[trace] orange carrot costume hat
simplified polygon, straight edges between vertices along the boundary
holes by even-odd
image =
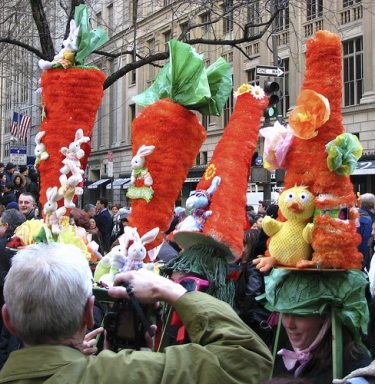
[[[66,190],[70,186],[70,198],[74,197],[75,188],[82,182],[82,174],[86,167],[91,148],[89,141],[91,137],[97,111],[102,99],[105,75],[96,68],[83,65],[86,57],[98,47],[108,40],[107,34],[100,28],[94,31],[89,30],[89,21],[86,6],[81,5],[75,8],[75,16],[70,25],[70,34],[63,44],[64,47],[52,62],[40,61],[39,65],[44,71],[41,78],[42,94],[42,101],[45,113],[45,117],[39,129],[39,133],[37,137],[36,163],[40,176],[40,201],[43,206],[47,200],[46,193],[48,188],[55,186]],[[82,151],[77,154],[69,145],[74,142],[80,146]],[[72,168],[66,169],[66,160],[69,156],[73,159]],[[60,177],[63,173],[66,177],[65,183],[61,184]],[[80,128],[83,132],[79,139],[76,134]],[[70,151],[63,153],[59,150],[65,147]],[[64,165],[66,172],[59,172]],[[76,172],[75,177],[70,178]]]
[[[133,184],[126,195],[132,199],[129,225],[137,228],[140,236],[157,226],[160,230],[158,238],[147,246],[149,250],[161,243],[163,232],[168,229],[173,214],[174,204],[178,197],[189,170],[192,166],[206,135],[204,128],[194,113],[188,109],[194,109],[205,115],[212,114],[219,115],[231,91],[232,83],[230,65],[222,58],[205,70],[203,58],[188,45],[172,39],[169,43],[170,60],[160,72],[153,85],[144,92],[133,99],[136,103],[145,107],[132,122],[133,155],[132,164],[132,178]]]
[[[314,38],[309,39],[307,43],[305,79],[295,107],[289,118],[289,123],[295,135],[285,159],[286,176],[285,181],[285,190],[297,186],[305,186],[315,197],[315,210],[312,236],[313,260],[300,265],[327,268],[361,268],[362,255],[356,250],[361,238],[356,231],[355,221],[351,209],[355,203],[355,197],[349,175],[354,170],[357,159],[361,156],[361,147],[356,137],[344,132],[341,109],[342,96],[342,45],[339,36],[327,31],[319,31]]]
[[[206,197],[209,203],[206,207],[195,205],[187,206],[190,210],[190,214],[179,226],[174,238],[185,251],[168,265],[167,269],[176,271],[191,272],[204,277],[209,281],[208,293],[228,302],[233,300],[233,287],[225,281],[228,274],[228,261],[234,261],[240,258],[242,253],[244,232],[247,226],[246,211],[246,195],[250,170],[251,159],[257,143],[260,121],[264,109],[267,105],[267,99],[262,89],[257,86],[243,85],[238,90],[235,108],[223,135],[217,145],[206,171],[198,184],[195,199],[197,204]],[[200,225],[194,226],[197,219]],[[200,220],[203,215],[204,219]]]

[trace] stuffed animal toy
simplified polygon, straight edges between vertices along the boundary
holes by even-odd
[[[46,216],[46,220],[47,224],[51,227],[52,234],[60,234],[60,219],[65,215],[66,211],[65,207],[58,208],[58,202],[61,198],[58,193],[57,186],[48,188],[46,193],[47,197],[47,201],[44,205],[43,210]]]
[[[219,176],[215,176],[212,181],[211,186],[206,190],[196,190],[193,195],[188,198],[186,202],[186,208],[190,213],[182,222],[177,225],[176,232],[181,231],[202,231],[205,222],[208,217],[212,215],[212,211],[208,210],[211,200],[212,196],[215,192],[219,186],[221,182],[221,178]]]
[[[78,185],[82,179],[77,175],[71,175],[68,179],[65,174],[62,174],[59,179],[61,185],[58,191],[59,195],[64,198],[64,206],[67,208],[75,208],[75,203],[73,202],[74,196],[83,194],[83,188],[79,187]]]
[[[254,263],[259,270],[263,272],[267,272],[275,265],[281,265],[291,267],[297,267],[299,261],[311,258],[311,236],[313,225],[306,223],[312,218],[314,211],[314,197],[305,187],[297,186],[286,190],[280,195],[278,203],[280,211],[287,221],[284,222],[278,221],[268,216],[264,218],[262,226],[266,234],[270,236],[269,249],[270,256],[256,259]]]
[[[124,267],[119,270],[122,272],[133,270],[137,270],[143,267],[143,260],[145,259],[147,251],[146,250],[145,245],[154,241],[157,236],[159,232],[159,228],[155,228],[145,233],[141,238],[136,230],[133,237],[133,242],[127,250],[127,256]]]
[[[132,171],[131,174],[131,180],[132,185],[128,188],[127,197],[131,199],[135,199],[142,198],[149,202],[152,198],[154,192],[152,187],[153,181],[152,177],[149,171],[145,166],[145,157],[153,153],[156,147],[152,145],[149,146],[141,145],[138,150],[135,156],[132,157],[131,164]]]
[[[77,26],[75,20],[71,20],[70,25],[70,32],[67,39],[63,41],[63,47],[58,54],[54,57],[53,61],[39,60],[38,65],[43,70],[54,68],[62,68],[66,69],[72,67],[75,63],[75,54],[78,48],[77,43],[79,31],[79,26]]]
[[[36,134],[35,138],[35,142],[36,146],[34,150],[35,158],[36,156],[35,165],[37,166],[41,160],[45,160],[48,159],[49,155],[44,144],[44,143],[41,142],[41,140],[45,134],[45,131],[40,131]]]
[[[83,129],[78,129],[75,134],[75,138],[73,142],[70,143],[68,148],[63,146],[60,151],[66,158],[62,161],[64,165],[59,171],[63,174],[67,174],[71,173],[72,175],[76,176],[80,179],[79,182],[83,181],[82,175],[84,172],[81,167],[80,159],[84,157],[85,153],[83,149],[81,149],[81,143],[85,143],[91,140],[88,136],[84,136]]]

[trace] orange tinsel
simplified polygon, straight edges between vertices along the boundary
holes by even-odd
[[[178,197],[182,186],[200,148],[206,136],[204,128],[194,113],[169,99],[162,99],[145,108],[141,112],[134,120],[132,124],[133,154],[135,154],[141,145],[155,145],[154,153],[146,157],[146,166],[152,177],[154,194],[149,203],[142,199],[135,199],[131,202],[132,210],[129,220],[130,225],[137,228],[141,236],[148,231],[155,227],[160,227],[160,232],[158,238],[146,247],[150,249],[160,244],[163,232],[168,229],[173,214],[174,204]]]
[[[313,242],[314,250],[313,261],[318,264],[323,268],[342,268],[346,269],[355,268],[360,268],[362,259],[362,255],[357,248],[361,240],[361,236],[356,231],[355,222],[352,221],[346,222],[339,220],[335,220],[328,216],[318,216],[315,221],[315,225],[313,235]]]
[[[250,93],[245,93],[238,96],[235,108],[220,140],[215,149],[209,165],[197,188],[206,190],[210,186],[214,176],[221,176],[221,183],[212,198],[209,208],[213,213],[208,218],[203,229],[203,233],[229,246],[234,256],[240,258],[243,248],[243,233],[247,226],[246,211],[246,194],[252,156],[256,147],[260,125],[260,120],[264,109],[267,105],[268,101],[266,97],[259,100],[255,99]]]
[[[97,111],[102,99],[105,76],[101,71],[94,69],[70,68],[72,69],[53,69],[44,71],[41,79],[42,93],[42,100],[46,115],[38,131],[46,132],[42,140],[49,155],[48,159],[39,163],[38,168],[40,176],[40,201],[43,206],[46,201],[46,191],[48,187],[60,186],[59,178],[62,161],[65,157],[60,152],[61,147],[67,147],[74,140],[77,129],[82,128],[85,136],[91,137]],[[87,159],[91,151],[91,142],[82,144],[81,148],[85,151],[85,157],[81,159],[81,168],[86,169]]]

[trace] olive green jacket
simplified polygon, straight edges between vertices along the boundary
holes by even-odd
[[[177,301],[175,308],[189,333],[192,343],[184,345],[167,347],[164,353],[124,350],[116,354],[110,351],[104,351],[96,356],[85,356],[79,351],[67,346],[42,345],[25,348],[12,353],[0,373],[0,383],[37,384],[43,383],[48,384],[95,384],[136,383],[143,384],[181,384],[185,383],[216,384],[252,383],[257,384],[269,377],[271,366],[271,354],[263,342],[238,317],[229,305],[203,293],[189,291]]]

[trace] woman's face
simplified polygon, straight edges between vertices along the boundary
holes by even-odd
[[[94,229],[96,228],[96,224],[95,220],[91,218],[89,221],[89,227],[90,229]]]
[[[19,176],[18,176],[16,177],[15,177],[13,182],[15,186],[16,185],[20,185],[21,184],[21,180]]]
[[[0,216],[0,238],[2,238],[6,236],[6,232],[8,227],[8,224],[4,223],[1,218]]]
[[[263,217],[261,217],[257,219],[256,223],[256,227],[259,229],[263,228],[262,227]]]
[[[4,174],[1,179],[2,181],[2,182],[6,183],[6,179],[7,181],[6,176],[5,174]]]
[[[310,346],[317,336],[324,322],[324,317],[319,315],[303,315],[283,314],[282,319],[282,323],[286,331],[291,344],[293,348],[304,349]]]
[[[118,212],[118,208],[115,206],[114,205],[111,209],[111,211],[114,217]]]

